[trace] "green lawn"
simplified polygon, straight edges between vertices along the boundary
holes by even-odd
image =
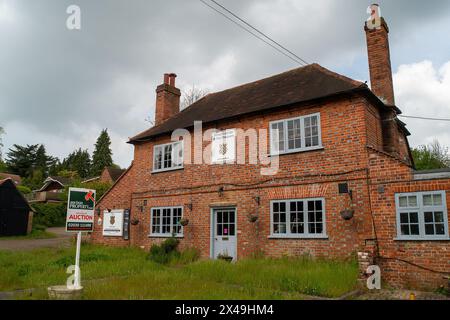
[[[146,252],[138,249],[111,248],[89,245],[83,245],[81,252],[81,263],[82,283],[85,288],[85,299],[303,299],[305,294],[326,297],[338,297],[357,288],[357,263],[353,261],[344,262],[319,260],[314,261],[307,258],[285,259],[254,259],[242,260],[235,264],[218,261],[203,260],[183,265],[174,265],[164,266],[148,260]],[[8,291],[19,289],[37,288],[31,298],[46,298],[46,287],[50,285],[64,284],[68,275],[64,273],[67,266],[73,264],[75,249],[41,249],[27,252],[14,252],[0,251],[0,291]]]

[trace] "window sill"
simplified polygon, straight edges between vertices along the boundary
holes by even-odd
[[[301,150],[295,150],[286,152],[282,152],[278,154],[271,154],[267,156],[272,157],[280,156],[289,155],[293,154],[310,152],[317,151],[321,151],[326,149],[322,146],[317,146],[319,147],[315,147]]]
[[[311,235],[303,235],[299,236],[291,235],[272,235],[267,237],[269,238],[267,239],[274,240],[291,240],[289,239],[296,240],[327,240],[330,238],[326,235],[319,235],[315,236]]]
[[[178,168],[169,169],[159,170],[154,170],[150,173],[154,174],[158,174],[161,173],[170,172],[184,170],[184,167],[180,167]]]
[[[450,239],[449,237],[433,238],[410,238],[398,237],[393,239],[395,240],[393,241],[397,241],[408,242],[406,241],[414,242],[418,242],[437,241],[450,241]]]
[[[184,235],[176,235],[176,236],[161,234],[162,235],[154,234],[150,234],[149,236],[148,234],[148,238],[166,238],[166,239],[174,237],[175,238],[181,239],[184,238]]]

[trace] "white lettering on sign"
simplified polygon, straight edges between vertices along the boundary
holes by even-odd
[[[72,30],[80,30],[81,28],[81,10],[79,6],[75,5],[71,5],[67,8],[66,13],[70,15],[69,16],[66,21],[66,25],[67,29]]]
[[[370,290],[375,290],[373,289],[380,290],[381,288],[381,271],[380,267],[376,265],[373,265],[368,267],[366,272],[370,275],[367,280],[367,288]]]
[[[369,30],[380,29],[381,27],[381,11],[379,6],[375,4],[372,5],[367,8],[367,13],[371,16],[366,20],[366,25]]]

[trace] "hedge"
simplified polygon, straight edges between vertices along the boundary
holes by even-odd
[[[45,203],[33,204],[32,206],[35,211],[33,218],[33,224],[42,225],[49,227],[60,227],[65,226],[66,214],[67,205],[64,201],[63,203]]]

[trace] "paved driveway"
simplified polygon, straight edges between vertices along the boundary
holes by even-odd
[[[0,250],[11,250],[15,251],[32,250],[37,248],[56,247],[68,247],[71,245],[70,240],[74,235],[65,232],[65,228],[48,228],[47,231],[56,234],[57,236],[56,238],[48,239],[37,239],[15,240],[0,240]]]

